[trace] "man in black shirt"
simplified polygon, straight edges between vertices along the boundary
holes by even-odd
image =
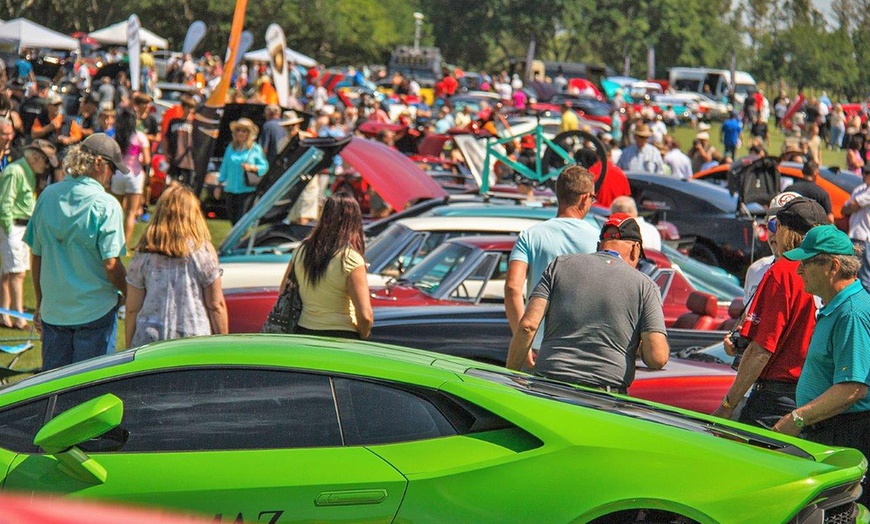
[[[819,173],[819,166],[812,160],[807,160],[802,169],[802,172],[804,176],[803,180],[798,180],[786,189],[795,192],[805,197],[816,201],[822,206],[826,213],[829,223],[833,224],[834,220],[830,198],[827,192],[818,186],[815,181]]]
[[[31,138],[30,136],[34,121],[41,117],[46,111],[47,104],[47,99],[51,84],[47,80],[39,79],[36,84],[37,88],[36,93],[32,96],[26,98],[20,106],[19,111],[22,121],[24,133],[27,141],[29,142]]]

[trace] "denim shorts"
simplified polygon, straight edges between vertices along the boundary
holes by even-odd
[[[58,326],[43,322],[42,337],[43,371],[45,371],[102,355],[114,353],[116,349],[117,321],[117,305],[106,314],[97,320],[85,324],[68,326]]]

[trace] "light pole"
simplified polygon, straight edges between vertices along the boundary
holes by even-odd
[[[419,52],[419,45],[421,36],[422,24],[424,17],[422,13],[418,12],[414,12],[413,14],[415,21],[414,47],[415,53]]]

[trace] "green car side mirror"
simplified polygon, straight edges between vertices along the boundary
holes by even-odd
[[[106,394],[78,405],[62,413],[50,421],[39,431],[34,439],[34,444],[42,448],[48,453],[54,455],[60,463],[61,469],[75,478],[90,483],[103,483],[107,472],[84,452],[76,447],[117,427],[121,422],[123,415],[123,401],[113,394]]]

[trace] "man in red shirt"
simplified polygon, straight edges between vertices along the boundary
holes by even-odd
[[[593,174],[597,186],[596,199],[597,203],[604,207],[610,207],[614,199],[621,196],[631,196],[631,191],[630,186],[624,171],[611,161],[609,156],[607,160],[607,168],[604,181],[599,185],[598,183],[601,170],[601,163],[594,151],[588,148],[581,148],[575,154],[575,161],[589,170]]]
[[[815,324],[816,305],[814,297],[806,292],[797,270],[799,264],[780,256],[784,252],[799,246],[806,233],[814,226],[827,223],[826,213],[818,202],[798,196],[783,206],[769,224],[769,231],[776,236],[776,259],[760,282],[755,295],[739,333],[748,343],[739,366],[735,381],[714,415],[730,419],[734,409],[750,387],[754,386],[739,417],[740,422],[770,428],[783,416],[795,409],[795,391]],[[726,349],[731,355],[736,353],[734,346],[726,340]]]

